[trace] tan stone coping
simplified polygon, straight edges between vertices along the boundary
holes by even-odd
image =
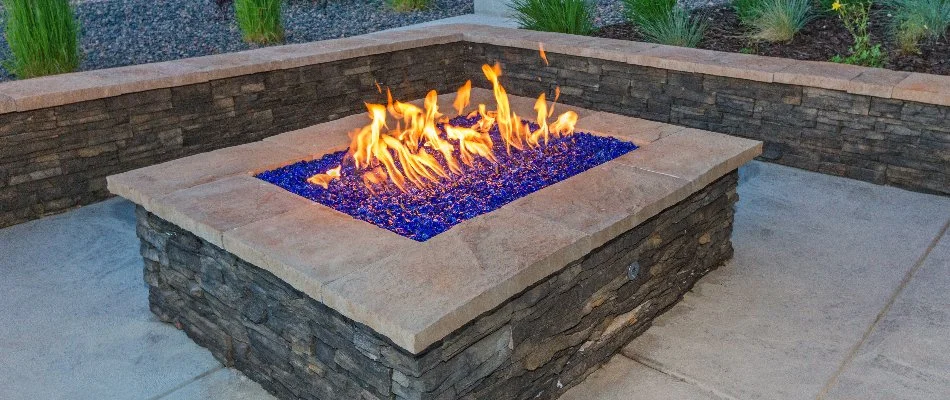
[[[357,115],[268,138],[263,141],[209,152],[108,177],[109,190],[261,268],[353,320],[365,324],[408,351],[418,353],[475,318],[622,233],[637,226],[761,153],[761,142],[606,113],[579,109],[578,129],[616,137],[639,144],[642,148],[514,201],[498,209],[463,222],[425,242],[414,241],[309,200],[253,177],[255,173],[345,148],[349,142],[345,132],[368,123],[368,116]],[[533,99],[512,97],[512,108],[521,115],[531,115]],[[492,95],[486,90],[474,89],[473,102],[483,102]],[[441,98],[442,108],[450,109],[451,99]]]
[[[464,41],[537,50],[538,43],[544,43],[548,52],[604,59],[637,65],[765,82],[772,82],[838,90],[857,94],[950,106],[950,76],[903,72],[823,62],[805,61],[659,45],[648,43],[466,24],[448,24],[417,29],[379,32],[347,38],[287,45],[165,62],[82,72],[0,83],[0,113],[30,110],[148,90],[193,84],[236,76],[280,69],[285,69],[424,46]]]

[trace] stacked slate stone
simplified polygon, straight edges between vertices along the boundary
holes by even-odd
[[[536,51],[480,44],[468,44],[474,57],[466,59],[465,75],[469,76],[480,71],[480,60],[499,60],[505,67],[508,93],[530,97],[560,84],[563,103],[585,108],[686,126],[764,141],[764,160],[808,170],[931,193],[950,195],[950,107],[848,93],[842,91],[674,71],[605,60],[559,54],[549,55],[550,65],[541,65]],[[479,86],[490,88],[480,81],[472,81]]]
[[[734,171],[635,228],[623,234],[486,313],[419,354],[408,353],[369,328],[346,318],[298,291],[285,282],[139,207],[137,232],[141,240],[151,308],[163,321],[173,323],[225,364],[243,372],[282,399],[553,399],[579,382],[650,325],[652,320],[678,300],[699,278],[732,256],[731,235],[738,176]]]
[[[540,60],[536,50],[461,42],[360,57],[297,68],[259,73],[21,112],[0,113],[0,228],[108,198],[105,176],[193,154],[249,142],[363,111],[363,101],[380,101],[374,83],[390,87],[402,98],[420,98],[431,88],[447,94],[469,79],[484,88],[480,65],[497,61],[505,65],[504,83],[511,94],[533,97],[560,84],[563,103],[591,109],[704,129],[765,141],[763,159],[799,168],[926,192],[950,195],[950,107],[821,89],[659,69],[605,60],[551,53],[547,67]]]
[[[0,228],[108,198],[106,176],[186,156],[260,140],[267,137],[365,111],[364,101],[385,102],[385,96],[376,91],[376,83],[390,88],[402,98],[421,98],[432,88],[442,93],[456,90],[462,83],[461,67],[462,47],[456,44],[416,48],[295,68],[214,80],[203,83],[159,89],[35,110],[0,114]]]

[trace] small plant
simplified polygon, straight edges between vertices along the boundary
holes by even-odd
[[[73,10],[68,0],[2,0],[5,10],[6,28],[5,32],[12,57],[3,64],[12,73],[20,78],[26,78],[70,72],[78,68],[80,61],[80,55],[78,43],[79,28]]]
[[[430,0],[389,0],[390,6],[397,11],[401,12],[405,12],[425,9],[430,6]]]
[[[914,21],[907,21],[907,22],[896,24],[892,27],[895,37],[895,41],[902,52],[906,54],[920,54],[919,44],[928,36],[928,29],[924,25]]]
[[[234,0],[236,20],[245,40],[252,43],[267,44],[283,42],[284,38],[284,30],[281,19],[281,0]]]
[[[762,0],[733,0],[731,4],[740,22],[747,26],[753,26],[753,21],[757,18],[761,11]]]
[[[685,47],[696,47],[703,38],[707,25],[701,18],[691,16],[689,11],[676,4],[676,0],[623,0],[627,19],[636,25],[647,41],[661,44]]]
[[[750,23],[752,30],[751,38],[773,42],[788,42],[811,20],[811,5],[808,0],[763,0],[755,9],[754,16]]]
[[[839,17],[854,39],[854,43],[849,49],[850,55],[846,57],[835,55],[830,61],[842,63],[875,67],[882,67],[886,60],[886,55],[879,44],[872,45],[868,27],[870,15],[871,1],[867,0],[853,0],[849,3],[843,3],[839,0],[835,0],[831,8]]]
[[[891,31],[902,51],[906,53],[919,53],[919,43],[925,40],[935,40],[945,36],[950,23],[950,0],[887,0],[885,4],[888,12],[892,17],[891,24]]]
[[[586,0],[513,0],[511,7],[515,13],[515,18],[520,26],[525,29],[583,35],[587,35],[593,33],[593,4]]]
[[[846,57],[838,55],[833,56],[830,61],[838,63],[882,68],[886,61],[886,55],[883,51],[879,43],[869,47],[858,47],[857,44],[849,48],[850,55]]]
[[[658,20],[647,22],[640,25],[640,30],[648,41],[661,44],[685,47],[696,47],[702,39],[707,27],[706,23],[697,20],[697,18],[692,17],[688,11],[678,5],[666,16]]]
[[[624,0],[624,11],[627,19],[636,25],[640,25],[663,19],[668,17],[672,11],[677,5],[676,0]]]

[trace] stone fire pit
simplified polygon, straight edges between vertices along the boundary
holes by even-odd
[[[347,132],[366,123],[366,115],[356,115],[244,145],[226,148],[108,177],[108,190],[135,202],[151,308],[163,321],[174,323],[226,365],[237,368],[282,399],[514,399],[555,398],[606,361],[693,286],[697,279],[732,256],[731,236],[738,167],[761,153],[760,142],[623,116],[572,108],[578,115],[577,130],[629,140],[641,148],[459,224],[424,242],[415,241],[320,205],[254,177],[257,173],[347,148]],[[516,111],[532,107],[533,99],[511,97]],[[488,91],[476,89],[472,97],[489,97]]]

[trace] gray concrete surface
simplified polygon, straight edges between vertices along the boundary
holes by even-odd
[[[950,252],[950,240],[945,232],[950,221],[950,198],[920,194],[753,161],[742,169],[733,261],[702,280],[695,290],[605,367],[563,397],[570,400],[661,399],[950,399]],[[130,202],[114,199],[63,214],[0,230],[0,399],[271,399],[259,386],[234,370],[224,368],[180,331],[155,319],[148,311]]]
[[[734,235],[735,256],[727,265],[704,278],[684,300],[658,319],[648,331],[625,348],[622,355],[633,362],[613,363],[567,395],[570,400],[623,398],[630,399],[697,398],[708,399],[950,399],[950,283],[947,227],[950,222],[950,198],[930,196],[763,163],[752,163],[742,169]],[[670,395],[665,387],[682,387],[683,383],[693,388],[689,396]],[[639,376],[647,385],[632,383],[628,376]]]
[[[517,22],[508,16],[499,15],[466,14],[458,16],[436,20],[426,22],[402,27],[392,28],[386,31],[397,31],[420,28],[420,27],[433,26],[448,24],[473,24],[511,28],[518,28]]]

